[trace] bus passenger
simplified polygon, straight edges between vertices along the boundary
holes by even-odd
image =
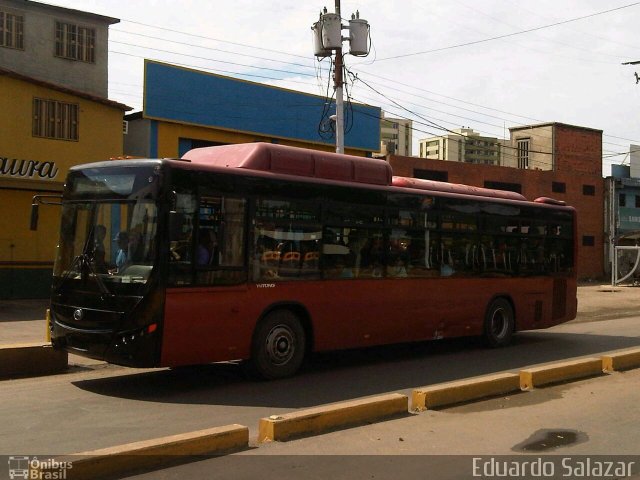
[[[107,267],[105,255],[105,251],[104,240],[106,236],[107,231],[104,225],[99,224],[94,227],[94,232],[93,249],[92,254],[96,269],[100,273],[104,273],[107,271]]]
[[[196,264],[200,266],[207,265],[213,265],[217,264],[218,250],[216,234],[213,231],[204,229],[199,231],[199,243],[196,252]]]
[[[129,238],[127,231],[120,231],[113,240],[117,242],[118,249],[115,260],[116,268],[115,272],[120,272],[128,260]]]
[[[393,277],[406,277],[408,276],[405,264],[400,256],[398,257],[389,268],[389,275]]]

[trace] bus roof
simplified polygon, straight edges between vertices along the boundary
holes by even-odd
[[[383,186],[389,186],[458,194],[489,197],[500,199],[526,201],[525,197],[519,193],[475,187],[466,185],[403,177],[393,176],[391,166],[385,161],[266,143],[241,144],[199,148],[188,151],[181,159],[197,164],[220,167],[227,167],[332,180],[362,183]]]
[[[512,200],[526,201],[527,199],[521,194],[514,192],[476,187],[467,185],[450,183],[423,179],[419,179],[406,177],[394,176],[392,179],[392,185],[398,187],[409,188],[441,192],[479,196],[498,198]]]
[[[201,164],[222,167],[230,167],[284,174],[294,175],[332,180],[387,186],[391,185],[392,171],[391,167],[386,161],[280,145],[265,143],[249,143],[243,144],[198,148],[189,151],[181,158],[196,164]]]
[[[131,166],[141,165],[164,161],[184,162],[184,167],[190,164],[195,168],[202,167],[210,167],[214,170],[225,169],[243,169],[249,171],[269,173],[279,175],[289,175],[320,180],[366,184],[378,187],[390,187],[436,193],[480,197],[497,200],[529,202],[524,195],[516,192],[484,188],[474,186],[407,177],[393,176],[391,167],[387,161],[267,143],[244,143],[191,149],[179,159],[135,159],[117,160]],[[546,197],[535,198],[534,203],[557,207],[567,207],[565,202]],[[71,170],[93,167],[113,166],[112,161],[74,166]]]

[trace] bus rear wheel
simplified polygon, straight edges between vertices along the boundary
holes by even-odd
[[[484,325],[484,341],[489,347],[496,348],[507,346],[511,342],[513,334],[515,330],[515,318],[512,306],[509,301],[503,298],[498,298],[491,303],[486,313]]]
[[[305,355],[305,349],[306,343],[305,332],[297,316],[289,310],[278,310],[270,313],[260,321],[254,333],[250,363],[252,373],[260,378],[269,380],[287,377],[296,373],[302,365]]]

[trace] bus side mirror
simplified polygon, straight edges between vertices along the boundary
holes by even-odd
[[[38,227],[39,211],[39,205],[36,203],[32,203],[31,207],[30,226],[30,230],[35,231],[36,231]]]

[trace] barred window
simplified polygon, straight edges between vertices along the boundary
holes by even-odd
[[[24,17],[22,16],[0,11],[0,46],[18,49],[24,49]]]
[[[73,104],[61,102],[53,100],[34,98],[33,105],[33,136],[47,138],[66,140],[78,140],[78,118],[79,108],[78,104]]]
[[[518,168],[523,169],[528,169],[529,167],[530,139],[517,139],[517,152]]]
[[[59,57],[90,63],[95,63],[95,44],[96,36],[95,29],[61,22],[56,22],[56,39],[55,55]]]

